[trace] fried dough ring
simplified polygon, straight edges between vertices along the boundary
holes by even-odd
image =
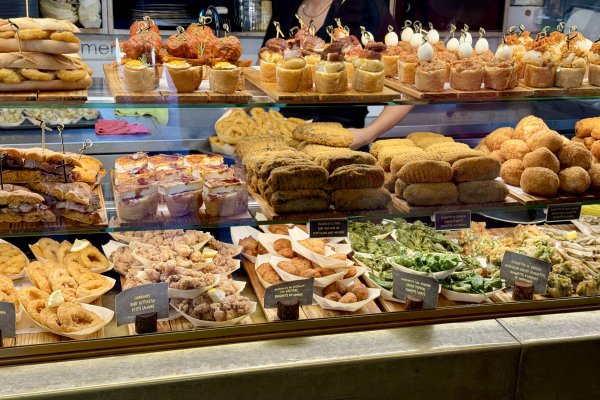
[[[88,72],[84,69],[70,70],[66,70],[62,69],[64,70],[59,70],[55,73],[60,80],[68,82],[75,82],[85,78]]]
[[[17,296],[20,303],[26,308],[32,302],[38,300],[42,300],[44,303],[48,300],[49,296],[46,292],[34,287],[26,287],[17,291]]]
[[[109,264],[108,260],[95,246],[89,246],[79,252],[79,258],[78,256],[79,263],[83,265],[86,269],[106,269]]]
[[[80,38],[76,37],[74,33],[67,31],[63,32],[55,32],[51,34],[50,33],[49,39],[53,40],[72,43],[80,43]]]
[[[46,300],[39,299],[33,300],[29,302],[26,306],[26,310],[29,316],[35,321],[43,325],[45,325],[41,317],[40,312],[46,308]]]
[[[50,287],[50,283],[43,268],[39,262],[35,261],[31,263],[26,268],[27,275],[30,280],[34,286],[43,291],[49,294],[52,292]]]
[[[4,68],[0,68],[0,83],[11,84],[17,84],[23,81],[24,79],[16,70]]]
[[[55,79],[55,74],[51,71],[44,72],[37,69],[27,68],[28,69],[23,68],[18,71],[26,78],[33,81],[50,81]]]
[[[61,325],[62,326],[69,331],[79,331],[99,324],[103,322],[101,318],[97,314],[86,309],[79,303],[66,302],[60,305],[57,309],[57,315]]]
[[[43,30],[39,29],[22,29],[17,32],[16,37],[21,40],[33,40],[48,39],[50,36],[50,32],[48,31]]]

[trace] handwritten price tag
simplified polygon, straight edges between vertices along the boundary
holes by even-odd
[[[146,313],[157,312],[157,319],[169,318],[169,310],[168,287],[167,283],[160,283],[158,284],[150,284],[138,286],[124,291],[116,296],[116,313],[118,326],[133,323],[137,315]]]
[[[440,289],[438,281],[434,278],[428,276],[424,276],[406,273],[406,272],[395,269],[393,271],[393,295],[398,299],[404,301],[410,295],[423,300],[423,309],[433,309],[437,307],[438,294]]]
[[[276,308],[278,302],[285,300],[299,300],[299,305],[311,305],[313,300],[313,288],[314,278],[309,278],[309,279],[286,282],[268,287],[265,292],[264,301],[265,308]]]
[[[512,252],[507,251],[504,255],[500,269],[500,277],[506,280],[508,286],[512,286],[516,280],[530,282],[533,284],[535,293],[542,294],[546,293],[548,277],[552,267],[551,263],[535,258]]]

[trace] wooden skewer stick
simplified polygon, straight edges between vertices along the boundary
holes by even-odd
[[[40,120],[36,118],[36,122],[37,120],[40,124],[40,126],[42,133],[42,138],[41,142],[42,148],[42,152],[45,153],[45,132],[47,131],[51,132],[53,130],[52,129],[47,127],[45,121]]]
[[[63,137],[62,133],[64,129],[64,125],[62,124],[58,124],[57,127],[58,132],[61,143],[63,158],[61,165],[63,169],[64,184],[65,183],[67,183],[66,162],[65,164],[65,150]]]
[[[86,139],[83,143],[81,148],[80,149],[80,154],[79,159],[81,159],[82,155],[83,155],[84,151],[92,147],[93,145],[93,143],[91,139]]]
[[[0,186],[1,190],[4,190],[3,181],[3,170],[4,162],[7,156],[7,153],[5,152],[1,152],[0,155]]]
[[[27,0],[25,0],[26,10],[26,17],[29,18],[29,1]]]

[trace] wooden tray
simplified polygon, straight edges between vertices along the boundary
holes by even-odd
[[[101,219],[100,223],[93,225],[86,224],[57,215],[56,216],[56,221],[52,223],[38,222],[0,223],[0,234],[12,234],[22,232],[46,232],[70,230],[84,231],[87,230],[94,230],[99,228],[108,226],[108,219],[105,200],[102,191],[101,185],[97,185],[93,190],[99,197],[100,205],[98,212],[100,215]]]
[[[81,90],[61,91],[37,91],[15,92],[0,92],[0,104],[34,103],[32,102],[41,103],[68,105],[77,105],[85,103],[88,98],[88,93],[86,89],[79,89]]]
[[[444,92],[423,92],[419,90],[412,84],[406,84],[401,82],[396,78],[386,78],[385,84],[389,87],[399,91],[409,97],[420,100],[437,101],[442,101],[463,100],[474,99],[489,100],[513,98],[524,98],[534,95],[534,90],[524,87],[518,86],[513,89],[503,91],[499,91],[487,89],[482,89],[474,91],[462,91],[453,89],[449,87],[449,83],[445,84]]]
[[[532,88],[522,83],[519,85],[523,88],[533,91],[533,96],[536,97],[575,97],[600,96],[600,86],[593,86],[588,84],[587,78],[585,78],[582,86],[577,88],[570,88],[568,89],[555,87],[547,88]]]
[[[582,194],[562,194],[560,193],[553,197],[547,198],[531,195],[523,192],[520,188],[509,185],[507,185],[509,189],[509,195],[521,204],[528,206],[532,206],[561,203],[569,203],[588,202],[600,200],[600,192],[586,192]]]
[[[409,204],[406,200],[400,198],[392,193],[392,203],[395,208],[403,213],[430,212],[443,211],[472,210],[502,208],[520,206],[520,202],[510,196],[507,196],[504,202],[479,203],[471,204],[465,204],[461,203],[448,205],[430,206],[417,206]]]
[[[280,91],[276,83],[263,82],[260,77],[260,71],[252,67],[247,67],[244,72],[247,80],[263,91],[273,100],[277,102],[294,103],[375,103],[390,102],[400,98],[400,94],[388,88],[384,87],[383,91],[378,93],[369,93],[359,92],[350,88],[344,93],[327,94],[319,93],[313,90],[291,93]]]
[[[277,214],[273,208],[266,199],[248,187],[248,192],[257,202],[267,219],[275,221],[279,220],[288,221],[296,221],[300,220],[305,221],[309,219],[332,218],[344,218],[357,215],[364,216],[386,216],[397,211],[394,207],[391,201],[387,209],[377,210],[338,211],[332,208],[326,211],[321,212],[309,213]]]
[[[317,305],[305,306],[300,306],[299,319],[310,319],[334,317],[346,315],[361,314],[367,314],[380,313],[381,309],[372,301],[354,313],[330,310],[326,310]],[[276,309],[264,308],[264,299],[265,289],[258,279],[254,264],[246,259],[243,259],[243,265],[249,278],[251,284],[259,300],[261,306],[268,322],[278,321]]]
[[[124,83],[124,80],[117,67],[111,64],[104,64],[103,67],[108,87],[117,104],[125,104],[132,103],[136,104],[173,103],[195,104],[218,103],[228,103],[243,104],[247,103],[252,99],[252,95],[246,91],[237,91],[232,94],[222,94],[209,91],[207,85],[207,79],[201,83],[200,90],[192,93],[173,93],[169,90],[166,79],[167,72],[163,70],[163,74],[157,91],[137,93],[128,91]]]

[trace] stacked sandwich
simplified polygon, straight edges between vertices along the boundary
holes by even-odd
[[[592,152],[585,147],[588,143],[593,150],[593,143],[585,140],[593,133],[594,119],[586,119],[579,122],[576,127],[579,139],[570,141],[555,131],[550,129],[542,119],[530,115],[520,120],[516,127],[503,127],[494,131],[481,140],[477,148],[486,153],[498,159],[502,164],[500,175],[507,184],[520,187],[525,193],[542,197],[553,197],[559,192],[571,194],[578,194],[586,192],[591,186],[595,190],[600,188],[600,167],[594,163]]]
[[[319,212],[327,210],[332,203],[337,210],[368,210],[385,208],[389,204],[390,196],[383,188],[383,170],[375,165],[375,158],[366,153],[353,151],[347,148],[352,142],[352,135],[338,124],[320,123],[302,125],[294,130],[293,138],[301,142],[298,150],[290,147],[284,138],[273,136],[250,138],[239,143],[236,152],[241,159],[247,179],[251,188],[262,195],[270,204],[277,213]]]
[[[2,212],[4,222],[52,222],[56,220],[54,213],[70,219],[89,224],[96,224],[101,221],[99,196],[92,190],[105,174],[102,164],[96,159],[90,156],[71,153],[60,153],[38,148],[25,149],[3,148],[1,152],[5,155],[3,166],[3,174],[4,190],[0,190],[0,195],[10,199],[20,199],[16,202],[11,200],[6,211]],[[35,207],[21,207],[21,195],[28,192],[27,198],[31,200],[36,199],[33,203],[29,200],[28,204],[35,204]],[[21,186],[6,185],[7,183]],[[15,198],[15,193],[20,194]]]
[[[234,171],[224,165],[222,156],[197,154],[184,156],[163,154],[151,156],[145,153],[137,153],[130,156],[118,158],[115,162],[114,182],[115,198],[119,217],[123,220],[134,220],[156,215],[158,204],[164,202],[171,217],[178,217],[197,212],[204,202],[207,215],[212,216],[231,216],[241,214],[247,210],[247,194],[245,182],[234,177]]]
[[[32,91],[39,90],[44,91],[85,89],[91,85],[91,71],[81,60],[79,56],[79,39],[74,35],[80,30],[70,22],[48,18],[16,18],[7,20],[0,18],[0,91]]]
[[[452,139],[436,133],[426,132],[410,133],[405,139],[392,139],[379,141],[373,144],[370,150],[372,154],[378,158],[378,162],[391,172],[385,184],[388,189],[411,204],[419,206],[429,206],[462,203],[484,203],[504,201],[508,191],[505,184],[497,180],[500,170],[500,163],[494,158],[476,150],[470,149],[468,145],[456,142]]]

